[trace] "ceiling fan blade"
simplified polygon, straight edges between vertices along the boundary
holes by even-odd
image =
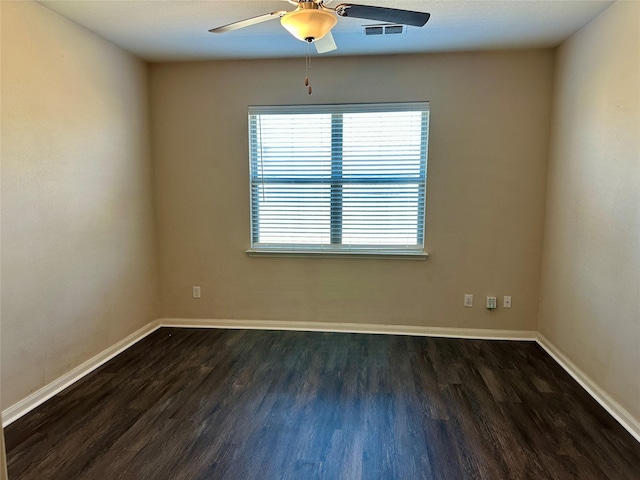
[[[318,53],[320,54],[329,52],[337,49],[337,46],[333,37],[330,31],[327,34],[318,40],[316,40],[313,42],[315,46]]]
[[[426,24],[430,17],[429,13],[420,12],[381,7],[351,4],[341,4],[335,7],[335,11],[339,16],[365,19],[412,26],[422,27]]]
[[[270,20],[274,18],[279,18],[290,12],[286,11],[277,11],[271,13],[243,20],[226,25],[210,29],[209,32],[214,33],[222,33],[239,29],[250,26]]]

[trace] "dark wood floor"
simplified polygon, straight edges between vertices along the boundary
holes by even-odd
[[[188,480],[209,479],[455,479],[640,479],[640,445],[618,424],[535,343],[354,334],[162,328],[5,429],[10,479]]]

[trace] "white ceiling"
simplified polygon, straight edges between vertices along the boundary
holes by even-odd
[[[306,54],[307,46],[287,33],[277,19],[239,30],[220,34],[210,34],[208,29],[247,18],[281,10],[294,10],[285,0],[212,0],[202,1],[180,0],[43,0],[39,3],[121,47],[148,61],[171,61],[205,59],[301,57]],[[406,34],[375,37],[362,35],[362,25],[371,25],[379,22],[340,17],[332,32],[339,49],[326,55],[354,55],[551,47],[556,46],[597,16],[614,2],[594,0],[463,0],[426,1],[408,0],[358,0],[352,3],[430,12],[432,17],[424,28],[408,27]],[[331,7],[347,2],[343,0],[327,2]]]

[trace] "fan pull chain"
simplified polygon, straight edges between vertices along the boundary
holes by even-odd
[[[308,94],[311,95],[312,93],[312,87],[310,83],[309,76],[309,72],[311,68],[311,53],[310,51],[311,47],[311,43],[309,40],[307,43],[306,65],[306,74],[304,83],[307,88],[308,86]]]

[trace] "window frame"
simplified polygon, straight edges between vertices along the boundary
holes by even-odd
[[[425,250],[427,175],[430,113],[429,102],[348,104],[261,106],[250,106],[248,118],[249,150],[249,178],[251,247],[245,252],[251,256],[263,256],[334,257],[338,258],[351,257],[424,259],[429,255]],[[393,112],[414,112],[421,111],[420,142],[420,173],[418,180],[386,179],[379,183],[395,181],[401,184],[416,184],[418,188],[418,209],[416,231],[417,244],[408,246],[392,245],[356,245],[342,244],[343,225],[342,196],[345,178],[342,174],[344,161],[342,136],[343,126],[342,122],[344,113]],[[253,142],[258,136],[254,117],[265,114],[331,114],[331,161],[330,190],[330,244],[271,244],[258,242],[260,215],[255,215],[256,209],[254,188],[261,183],[256,183],[256,174],[258,161]],[[335,161],[338,156],[341,161]],[[334,220],[337,215],[339,221]]]

